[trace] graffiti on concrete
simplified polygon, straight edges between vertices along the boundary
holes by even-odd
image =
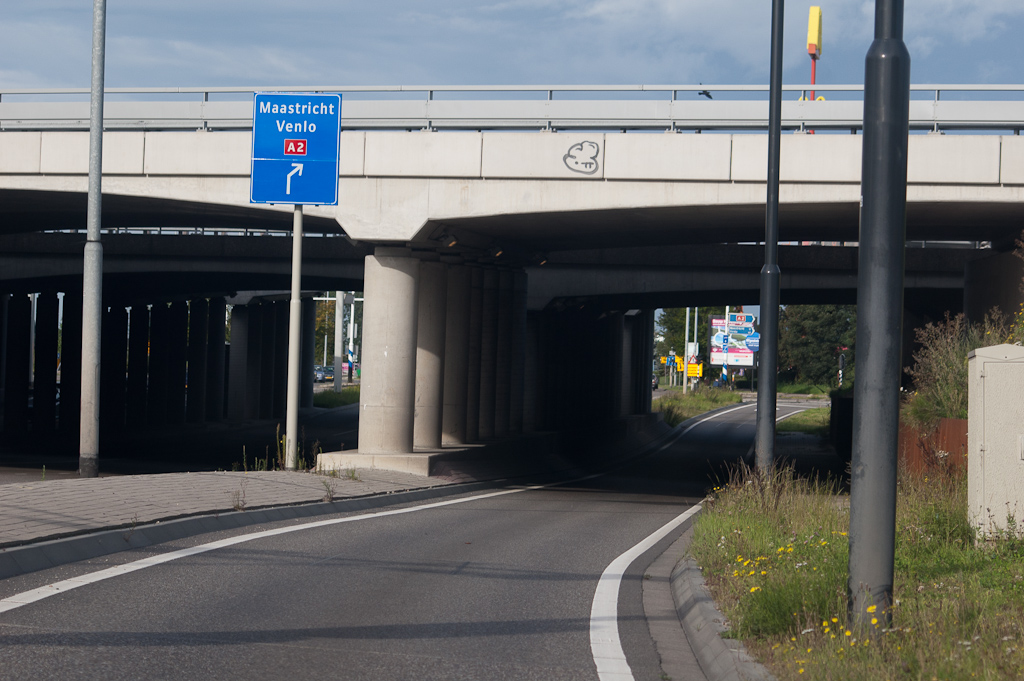
[[[570,171],[587,175],[592,175],[598,172],[599,168],[598,156],[600,152],[600,148],[598,144],[590,141],[585,141],[572,145],[562,159]]]

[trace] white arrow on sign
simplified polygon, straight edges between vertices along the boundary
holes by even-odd
[[[302,174],[303,164],[297,163],[292,163],[293,170],[289,172],[286,178],[286,195],[290,195],[291,179],[297,172],[300,177]]]

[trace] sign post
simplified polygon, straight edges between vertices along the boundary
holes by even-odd
[[[286,470],[294,470],[297,466],[298,417],[300,374],[302,220],[304,205],[337,205],[340,134],[341,96],[337,94],[303,93],[255,93],[254,101],[250,203],[294,204],[291,291],[289,325],[285,463]]]

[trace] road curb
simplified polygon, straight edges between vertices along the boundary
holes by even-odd
[[[715,605],[697,563],[687,553],[692,533],[686,532],[665,552],[677,550],[686,556],[673,567],[670,578],[670,587],[680,623],[707,681],[776,681],[768,669],[754,660],[747,652],[740,640],[722,638],[722,633],[726,631],[725,618]],[[692,525],[697,523],[700,512],[691,519]]]

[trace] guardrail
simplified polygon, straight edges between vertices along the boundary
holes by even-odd
[[[185,129],[246,130],[252,128],[252,96],[254,92],[293,91],[342,93],[342,128],[348,130],[612,130],[721,131],[766,130],[768,125],[768,85],[701,85],[438,86],[111,88],[106,91],[104,126],[109,130],[164,130]],[[911,85],[910,129],[932,131],[1001,131],[1017,133],[1024,127],[1024,85]],[[0,89],[0,130],[86,130],[89,125],[88,88],[61,89]],[[856,132],[862,128],[862,85],[784,85],[783,129]],[[806,101],[811,90],[821,97],[816,101]],[[982,93],[992,93],[993,99],[975,99]]]

